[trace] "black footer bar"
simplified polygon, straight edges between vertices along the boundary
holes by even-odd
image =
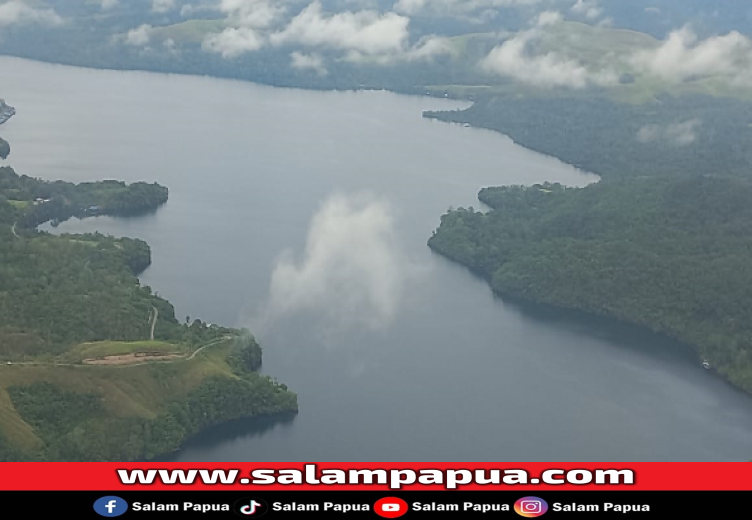
[[[248,492],[226,491],[157,491],[73,492],[29,491],[25,492],[0,492],[3,509],[20,514],[28,507],[30,516],[49,506],[56,516],[65,515],[76,519],[97,518],[147,519],[154,518],[261,518],[273,520],[312,518],[353,519],[402,518],[408,519],[523,518],[558,518],[599,519],[604,517],[633,518],[718,518],[749,517],[752,510],[752,491],[737,492],[631,491],[520,492],[504,491],[390,492],[330,491]]]

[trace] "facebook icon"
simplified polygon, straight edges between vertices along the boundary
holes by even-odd
[[[101,516],[108,517],[118,517],[125,513],[128,509],[128,503],[124,500],[118,497],[112,496],[107,496],[97,500],[93,505],[95,512]]]

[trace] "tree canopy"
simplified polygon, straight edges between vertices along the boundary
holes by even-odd
[[[478,198],[493,209],[486,213],[463,208],[448,212],[429,242],[430,247],[484,276],[498,293],[540,303],[574,309],[633,323],[690,344],[726,378],[752,393],[752,323],[747,319],[752,308],[752,270],[748,261],[752,246],[752,180],[740,178],[712,176],[644,177],[601,182],[584,188],[568,188],[554,184],[483,189]]]

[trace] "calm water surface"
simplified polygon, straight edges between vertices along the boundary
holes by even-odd
[[[100,231],[146,239],[153,248],[153,264],[141,279],[175,304],[178,316],[253,328],[265,348],[264,369],[299,393],[300,413],[293,420],[244,422],[214,429],[188,444],[178,458],[185,461],[704,461],[748,460],[752,454],[752,401],[703,370],[692,355],[665,340],[601,322],[524,309],[494,298],[486,284],[429,251],[425,243],[449,206],[478,205],[476,195],[481,186],[555,181],[580,186],[598,179],[555,160],[523,149],[499,134],[421,119],[421,110],[459,108],[458,102],[371,92],[305,92],[216,79],[133,72],[94,71],[0,57],[0,92],[19,112],[1,131],[12,146],[11,164],[20,173],[51,179],[157,181],[170,187],[170,202],[154,215],[131,219],[103,218],[68,222],[57,229],[70,232]]]

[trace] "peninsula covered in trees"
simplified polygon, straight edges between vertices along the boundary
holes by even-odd
[[[11,167],[0,167],[0,192],[12,205],[20,210],[17,215],[19,228],[32,229],[39,225],[48,221],[62,222],[72,217],[82,218],[99,215],[135,215],[157,209],[168,200],[168,189],[156,183],[151,184],[140,182],[127,185],[123,182],[111,180],[76,184],[60,181],[50,182],[17,174]]]
[[[167,201],[167,189],[157,184],[136,183],[129,185],[114,181],[74,184],[63,182],[49,182],[18,175],[8,167],[0,169],[0,461],[119,461],[153,457],[177,450],[187,437],[207,427],[228,420],[297,411],[297,398],[286,386],[258,373],[262,357],[261,349],[249,331],[209,325],[199,320],[178,321],[173,306],[136,278],[151,263],[150,247],[143,241],[97,234],[56,236],[36,230],[36,226],[48,220],[95,214],[124,215],[152,209]]]
[[[6,100],[0,99],[0,126],[7,121],[16,114],[15,108],[10,106],[5,103]],[[0,159],[7,159],[10,153],[10,147],[9,143],[0,137]]]
[[[486,213],[463,207],[445,214],[429,243],[432,249],[464,265],[486,278],[497,293],[526,300],[613,318],[638,325],[689,344],[728,380],[752,394],[752,325],[748,318],[752,305],[752,271],[748,262],[752,245],[752,179],[709,175],[639,177],[605,180],[584,188],[566,188],[557,184],[482,189],[478,198],[492,209]]]

